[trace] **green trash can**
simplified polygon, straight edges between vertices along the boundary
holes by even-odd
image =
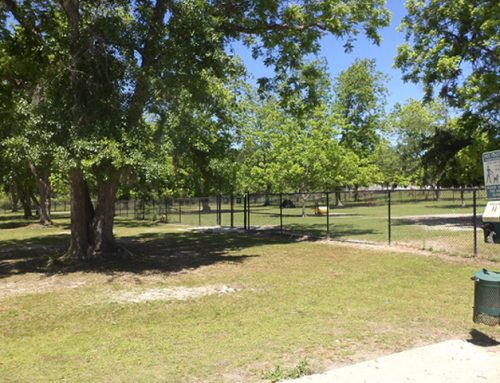
[[[500,324],[500,273],[483,269],[476,272],[472,278],[475,282],[474,297],[473,322],[480,323],[492,326]]]

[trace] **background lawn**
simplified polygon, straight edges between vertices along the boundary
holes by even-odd
[[[399,245],[465,257],[472,257],[474,253],[474,233],[472,200],[466,197],[464,206],[459,198],[449,196],[443,192],[443,200],[437,201],[432,199],[426,200],[410,201],[394,198],[391,210],[391,235],[392,243]],[[311,198],[307,201],[304,218],[299,201],[294,200],[297,207],[282,209],[282,220],[283,230],[288,233],[318,237],[325,237],[329,235],[332,239],[356,241],[366,241],[387,244],[389,239],[388,216],[388,207],[383,195],[379,195],[375,205],[370,206],[365,203],[351,204],[341,207],[331,206],[328,229],[326,216],[315,216],[314,211],[316,204],[323,206],[327,203],[324,198]],[[250,227],[280,230],[280,214],[279,201],[275,195],[270,201],[271,206],[263,206],[263,198],[251,199],[250,214]],[[179,223],[196,226],[212,226],[217,224],[217,216],[215,211],[199,214],[199,203],[193,200],[193,203],[185,203],[179,216],[178,206],[168,216],[169,222]],[[481,217],[486,202],[479,198],[477,206],[477,257],[500,262],[500,251],[497,246],[484,244]],[[234,227],[243,227],[244,223],[243,203],[236,203],[234,207],[233,220]],[[223,226],[231,226],[230,204],[222,204],[221,222]],[[143,214],[146,219],[157,218],[158,214],[153,214],[151,205]]]
[[[290,369],[306,361],[312,372],[451,338],[469,339],[477,331],[500,339],[500,329],[472,324],[473,283],[469,280],[473,272],[486,264],[463,258],[440,258],[312,242],[294,242],[284,237],[258,233],[204,233],[173,225],[164,225],[120,219],[117,225],[117,237],[136,255],[126,262],[112,262],[89,265],[47,266],[48,257],[63,253],[68,243],[68,220],[62,215],[54,228],[41,228],[12,216],[2,216],[0,235],[0,376],[6,381],[79,381],[260,382],[279,366]],[[133,303],[119,301],[115,297],[170,287],[200,287],[224,285],[237,290],[231,293],[210,295],[186,300],[155,300]]]

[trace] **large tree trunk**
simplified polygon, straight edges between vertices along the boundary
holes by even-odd
[[[51,214],[51,190],[49,178],[50,177],[50,173],[48,169],[45,169],[40,172],[36,169],[34,165],[30,163],[30,169],[36,181],[39,197],[39,201],[37,201],[37,206],[39,217],[40,224],[45,225],[52,225]]]
[[[11,212],[17,212],[19,208],[18,203],[19,205],[19,195],[16,189],[15,185],[12,184],[5,189],[5,192],[9,194],[10,195],[11,203]]]
[[[305,193],[304,189],[301,189],[300,191],[301,207],[302,213],[302,217],[306,217],[306,203],[309,196],[309,195]]]
[[[71,242],[66,257],[76,259],[99,258],[111,258],[123,252],[123,248],[117,245],[113,232],[115,204],[118,181],[118,172],[114,169],[107,172],[98,171],[96,175],[97,181],[97,201],[95,211],[90,198],[88,188],[81,169],[74,168],[70,172],[71,206]]]
[[[69,172],[71,201],[70,200],[71,223],[71,237],[70,246],[65,257],[76,259],[87,259],[90,255],[90,248],[92,241],[91,226],[94,215],[94,210],[90,198],[88,188],[82,170],[77,168],[73,168]]]
[[[263,206],[270,206],[271,204],[270,196],[271,190],[271,185],[267,185],[265,192],[264,199],[265,197]]]
[[[338,207],[342,207],[343,205],[341,198],[341,192],[339,188],[336,188],[335,193],[335,206]]]
[[[440,201],[441,193],[440,187],[439,185],[435,186],[432,185],[432,189],[433,189],[435,195],[435,199],[436,201]]]
[[[22,186],[16,185],[17,193],[18,196],[20,201],[23,208],[23,218],[28,219],[32,218],[33,217],[32,213],[32,209],[31,198],[30,193],[23,188]]]
[[[204,213],[209,213],[211,212],[211,208],[209,202],[209,198],[202,198],[201,201],[202,205],[202,209],[201,212]]]
[[[359,187],[360,186],[356,185],[354,187],[354,200],[355,202],[359,202]]]
[[[93,239],[91,248],[92,256],[98,258],[110,258],[123,250],[118,246],[114,237],[113,232],[116,194],[118,183],[118,172],[113,169],[107,175],[101,174],[97,175],[98,197],[92,225],[92,235]]]
[[[460,189],[461,206],[465,208],[466,207],[465,198],[465,190],[463,186]]]

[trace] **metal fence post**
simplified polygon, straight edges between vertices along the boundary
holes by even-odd
[[[283,208],[282,193],[280,193],[279,198],[280,217],[280,233],[283,234],[283,212],[282,210]]]
[[[331,237],[330,236],[330,221],[329,204],[329,194],[330,193],[326,192],[326,210],[327,234],[327,238]]]
[[[247,212],[247,229],[250,230],[250,218],[251,214],[250,203],[250,193],[247,193]]]
[[[391,199],[392,191],[390,190],[388,190],[388,244],[391,245],[392,239],[392,235],[391,216],[391,211],[392,197]]]
[[[477,255],[477,190],[473,190],[473,227],[474,231],[473,246],[473,252],[475,258]]]
[[[179,201],[179,223],[182,223],[182,207],[181,202],[182,202],[180,198]]]
[[[169,223],[168,203],[168,202],[166,198],[165,197],[163,201],[164,207],[165,223]],[[128,204],[127,206],[127,217],[128,215]]]
[[[198,223],[200,227],[201,225],[201,200],[202,199],[198,198]]]
[[[230,198],[230,227],[233,228],[234,228],[234,197],[231,193]]]
[[[217,208],[216,213],[216,217],[217,225],[221,226],[221,196],[219,195],[217,195],[216,200],[216,204]]]
[[[248,229],[247,228],[247,196],[245,193],[244,195],[243,201],[244,205],[244,230]]]

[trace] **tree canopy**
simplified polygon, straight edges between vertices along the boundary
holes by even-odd
[[[155,0],[86,2],[77,0],[46,1],[38,0],[27,2],[4,0],[0,4],[0,84],[8,94],[31,104],[36,115],[56,129],[50,143],[63,150],[71,194],[71,244],[66,256],[79,258],[111,256],[122,251],[113,238],[114,201],[121,180],[132,172],[147,169],[150,157],[158,152],[151,143],[160,143],[165,134],[162,129],[167,126],[193,133],[194,140],[206,134],[199,124],[208,128],[210,137],[218,136],[216,142],[224,142],[219,133],[224,131],[225,117],[221,107],[228,83],[242,74],[242,64],[230,52],[230,44],[238,39],[251,47],[255,57],[261,57],[266,65],[275,67],[275,80],[287,84],[286,92],[304,89],[301,80],[295,76],[295,70],[304,64],[304,58],[319,51],[319,40],[326,32],[342,39],[348,50],[359,33],[364,32],[374,43],[379,41],[377,30],[390,22],[383,0],[353,0],[348,3],[339,0],[286,2],[278,1],[251,1]],[[2,115],[9,115],[11,105],[8,97],[1,97]],[[210,157],[211,152],[196,145],[188,146],[201,157]],[[181,105],[196,105],[187,119],[178,111]],[[166,145],[188,145],[178,135],[169,137]],[[275,82],[262,80],[262,84],[272,87]],[[96,204],[91,202],[90,193],[96,196]]]
[[[395,65],[403,70],[405,80],[423,83],[428,100],[432,98],[436,89],[437,94],[453,107],[457,107],[464,111],[485,116],[497,125],[499,121],[498,107],[500,100],[499,90],[500,86],[499,54],[500,50],[500,25],[498,21],[500,14],[500,3],[495,0],[407,0],[406,5],[408,13],[403,19],[400,27],[406,34],[406,43],[399,47]]]

